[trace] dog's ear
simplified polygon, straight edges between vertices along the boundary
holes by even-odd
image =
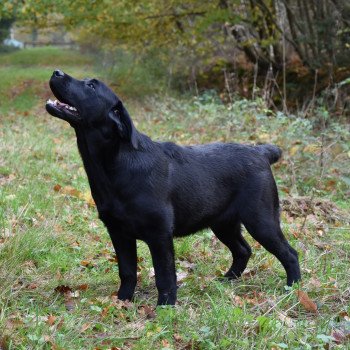
[[[121,138],[130,142],[135,149],[139,148],[138,147],[138,139],[137,135],[138,133],[132,122],[131,118],[129,114],[123,105],[119,100],[115,107],[109,112],[108,117],[116,124],[119,134]]]

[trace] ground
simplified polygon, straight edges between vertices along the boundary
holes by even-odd
[[[119,282],[118,265],[107,232],[98,219],[82,164],[77,151],[73,130],[62,121],[50,117],[44,110],[45,99],[52,97],[48,87],[48,80],[53,69],[57,67],[76,77],[94,76],[105,77],[92,59],[75,52],[47,48],[20,51],[0,57],[0,349],[257,349],[350,349],[350,299],[349,276],[350,265],[349,194],[349,132],[341,122],[335,123],[321,105],[315,109],[313,119],[267,111],[262,101],[236,100],[224,105],[212,91],[195,97],[174,97],[158,95],[140,100],[124,95],[124,103],[129,109],[138,129],[155,139],[175,141],[183,144],[200,143],[220,140],[250,143],[269,142],[278,144],[284,150],[284,159],[273,167],[283,206],[282,225],[285,235],[300,254],[303,282],[292,289],[285,288],[285,272],[278,261],[245,233],[253,248],[253,255],[242,278],[232,283],[221,283],[218,278],[230,267],[231,258],[227,249],[208,230],[176,241],[176,263],[179,282],[178,303],[175,308],[155,308],[156,291],[150,255],[146,246],[139,242],[138,286],[134,303],[120,302],[115,297]]]

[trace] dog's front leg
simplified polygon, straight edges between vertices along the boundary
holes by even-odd
[[[176,277],[175,265],[174,258],[174,254],[173,239],[171,235],[165,236],[148,240],[147,241],[151,254],[155,272],[156,285],[158,290],[158,298],[157,305],[175,305],[177,292]]]
[[[114,235],[110,231],[110,235],[117,257],[118,261],[119,273],[121,284],[118,293],[118,298],[122,300],[132,300],[136,285],[137,281],[137,252],[136,239],[128,239]]]

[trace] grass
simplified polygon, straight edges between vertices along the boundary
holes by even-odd
[[[315,205],[300,214],[298,206],[282,213],[282,228],[291,244],[299,251],[303,277],[302,289],[317,304],[318,314],[307,311],[293,290],[285,290],[285,273],[279,262],[245,234],[253,248],[253,255],[243,278],[233,283],[220,283],[217,278],[228,269],[231,262],[230,254],[209,231],[175,241],[177,271],[181,279],[176,308],[160,308],[153,310],[156,300],[156,291],[149,252],[144,243],[138,243],[139,261],[139,283],[134,304],[118,302],[115,297],[118,284],[118,268],[107,232],[97,218],[95,207],[89,205],[88,184],[76,147],[74,134],[70,127],[46,114],[43,107],[45,99],[49,97],[47,82],[53,68],[59,67],[76,76],[101,75],[94,71],[94,62],[76,53],[48,48],[20,51],[0,57],[1,88],[0,127],[0,349],[291,349],[350,349],[350,344],[345,338],[349,331],[350,299],[349,279],[350,259],[350,230],[342,211],[332,207],[334,203],[348,212],[349,176],[349,137],[345,127],[327,121],[327,129],[315,130],[316,118],[330,118],[321,107],[316,110],[314,120],[276,114],[266,110],[261,102],[237,101],[230,105],[222,105],[212,96],[182,99],[152,97],[142,102],[126,100],[138,128],[153,138],[188,143],[234,140],[240,142],[275,142],[285,150],[284,160],[273,168],[282,195],[285,199],[308,195],[315,204],[319,197],[325,200],[323,210]]]

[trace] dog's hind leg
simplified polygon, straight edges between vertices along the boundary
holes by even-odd
[[[232,254],[233,260],[232,265],[228,271],[224,276],[229,279],[234,279],[239,278],[245,269],[247,265],[249,259],[251,255],[251,249],[249,245],[243,237],[241,231],[241,224],[238,220],[237,222],[227,224],[213,225],[212,230],[219,240],[229,248]]]
[[[279,223],[275,218],[266,215],[269,211],[265,210],[263,215],[259,209],[259,213],[250,213],[241,218],[244,225],[253,238],[257,240],[260,244],[277,258],[283,266],[287,274],[287,285],[291,286],[294,282],[298,282],[301,278],[297,252],[291,247],[284,236]]]

